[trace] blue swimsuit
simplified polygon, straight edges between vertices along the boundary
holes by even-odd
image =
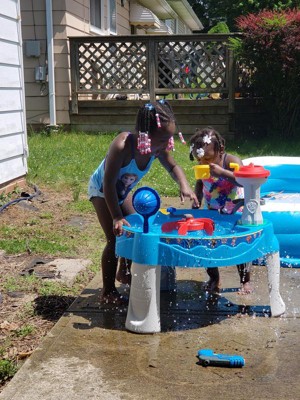
[[[120,169],[116,186],[117,194],[118,194],[119,204],[122,204],[128,194],[137,184],[142,178],[148,172],[155,157],[152,155],[145,169],[141,171],[138,167],[134,158],[134,147],[133,136],[129,131],[128,136],[131,142],[132,152],[132,158],[128,165],[125,166]],[[89,184],[89,198],[96,197],[100,197],[104,198],[103,185],[104,174],[105,172],[106,156],[105,158],[91,176]]]

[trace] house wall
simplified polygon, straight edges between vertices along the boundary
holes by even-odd
[[[183,21],[179,19],[177,23],[177,33],[180,34],[187,34],[192,33],[190,29],[185,25]]]
[[[0,17],[0,192],[2,192],[4,187],[14,184],[22,178],[27,173],[27,139],[25,109],[24,82],[23,67],[21,24],[19,17],[20,13],[20,9],[19,0],[1,0]]]
[[[71,90],[70,85],[70,69],[69,46],[68,37],[73,36],[93,36],[98,34],[90,30],[89,14],[90,0],[52,0],[53,12],[54,50],[56,116],[57,124],[62,125],[70,125],[69,108],[69,102]],[[47,66],[46,22],[46,0],[21,0],[22,32],[24,41],[32,41],[36,40],[40,42],[40,56],[37,57],[27,56],[24,51],[24,61],[27,117],[27,124],[34,128],[49,124],[49,108],[48,83],[36,83],[35,78],[35,66]],[[121,35],[130,34],[128,1],[126,2],[125,7],[121,7],[121,0],[117,0],[117,33]],[[107,20],[103,22],[107,27]]]

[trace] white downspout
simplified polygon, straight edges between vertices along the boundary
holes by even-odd
[[[55,86],[54,63],[54,58],[53,35],[53,29],[52,6],[52,0],[46,0],[46,16],[47,38],[47,45],[48,67],[48,74],[49,96],[49,105],[50,127],[56,127],[56,113],[55,90]]]

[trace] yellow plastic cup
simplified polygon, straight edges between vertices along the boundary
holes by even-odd
[[[195,177],[197,180],[200,179],[206,179],[210,177],[210,166],[208,165],[197,165],[193,167],[195,175]]]

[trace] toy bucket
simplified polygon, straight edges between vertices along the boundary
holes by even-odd
[[[193,167],[195,175],[195,177],[197,180],[202,179],[208,179],[210,176],[210,166],[208,165],[197,165]]]

